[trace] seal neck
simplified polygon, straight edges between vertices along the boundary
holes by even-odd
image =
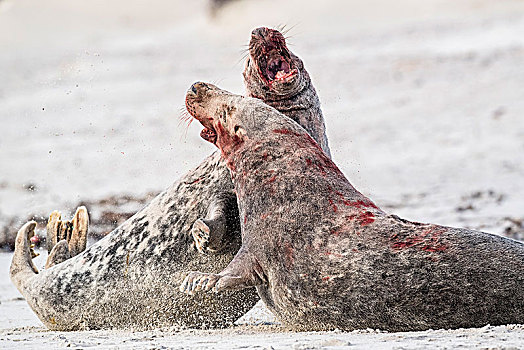
[[[322,218],[330,220],[336,216],[340,216],[341,211],[354,211],[363,208],[380,211],[372,202],[353,187],[334,163],[325,154],[309,135],[284,129],[276,129],[269,135],[265,135],[263,140],[248,141],[236,152],[232,153],[226,160],[231,173],[237,196],[240,213],[243,219],[241,224],[243,231],[262,221],[266,224],[271,218],[279,217],[278,221],[271,221],[272,227],[304,215],[304,211],[322,212]]]
[[[238,194],[249,192],[257,189],[261,183],[269,184],[282,181],[293,183],[296,179],[305,176],[327,182],[346,182],[352,190],[358,193],[349,183],[343,174],[312,138],[304,131],[300,132],[284,129],[274,129],[262,139],[248,140],[233,152],[223,155],[230,170]]]
[[[311,83],[310,77],[306,70],[302,68],[301,70],[302,88],[296,92],[291,93],[287,95],[274,95],[264,91],[260,91],[260,86],[255,82],[246,80],[247,90],[249,96],[263,100],[268,105],[276,109],[302,126],[320,146],[331,159],[331,155],[326,134],[326,130],[323,115],[320,106],[320,102],[316,91]],[[258,96],[259,92],[262,96]]]

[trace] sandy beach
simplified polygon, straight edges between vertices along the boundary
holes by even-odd
[[[234,328],[214,330],[174,329],[162,329],[150,331],[114,330],[65,332],[49,331],[44,327],[10,283],[7,272],[11,254],[1,253],[0,258],[0,345],[2,349],[82,348],[116,349],[295,349],[299,350],[328,349],[426,349],[430,348],[441,349],[471,348],[486,349],[521,349],[524,343],[524,325],[511,325],[495,327],[488,325],[479,329],[432,330],[421,332],[408,332],[390,333],[370,329],[347,332],[336,331],[328,332],[291,332],[280,325],[269,312],[259,305],[240,320]],[[36,265],[41,268],[45,261],[45,253],[40,250],[41,256],[36,258]]]
[[[355,187],[387,211],[411,220],[471,228],[524,240],[524,14],[524,2],[516,0],[489,1],[485,0],[372,1],[332,0],[305,3],[297,0],[232,1],[211,17],[207,1],[72,1],[0,0],[0,12],[0,190],[0,235],[12,235],[28,218],[46,216],[56,208],[69,215],[79,203],[93,203],[92,213],[102,212],[104,200],[111,197],[143,198],[122,203],[121,212],[136,212],[152,193],[160,192],[215,149],[199,137],[200,126],[179,123],[186,90],[195,80],[209,81],[233,92],[242,93],[243,52],[253,27],[288,25],[290,48],[305,61],[322,102],[333,159]],[[8,279],[10,252],[1,252],[0,257],[0,348],[172,348],[363,349],[474,348],[507,349],[524,347],[524,328],[518,325],[459,330],[395,333],[375,331],[293,333],[284,329],[262,308],[255,309],[234,328],[225,330],[91,331],[63,333],[46,331]],[[46,253],[42,251],[36,265],[42,268]]]

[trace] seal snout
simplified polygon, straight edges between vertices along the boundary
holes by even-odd
[[[269,30],[269,28],[265,27],[258,27],[260,28],[256,28],[252,31],[251,36],[257,38],[264,38],[267,34]]]
[[[197,89],[195,85],[196,83],[191,86],[191,91],[195,94],[197,94]]]
[[[210,89],[209,85],[203,82],[196,82],[192,84],[188,92],[188,93],[192,93],[197,96],[201,95],[206,91],[210,90]]]
[[[209,116],[209,111],[206,110],[206,97],[210,96],[209,92],[213,92],[213,90],[219,90],[212,85],[202,82],[195,82],[189,87],[186,97],[186,108],[190,115],[197,120],[204,126],[204,130],[201,131],[200,136],[204,139],[214,144],[217,142],[217,135],[212,123],[213,118]]]
[[[208,84],[201,82],[194,82],[190,87],[187,92],[185,100],[186,108],[191,116],[199,120],[200,120],[199,115],[203,113],[197,112],[197,107],[205,98],[207,91],[212,90]]]

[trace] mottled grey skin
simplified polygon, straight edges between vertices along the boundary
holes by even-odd
[[[356,190],[301,126],[258,100],[230,94],[215,87],[198,83],[188,93],[188,101],[200,101],[192,114],[205,126],[209,133],[216,133],[215,143],[220,149],[231,171],[238,199],[242,230],[242,247],[227,268],[218,274],[193,272],[186,277],[180,290],[192,294],[200,290],[226,291],[256,286],[260,296],[272,312],[285,324],[297,330],[315,330],[377,328],[390,331],[400,331],[484,326],[524,322],[524,245],[516,241],[477,231],[411,222],[387,214]]]
[[[259,299],[254,289],[228,293],[217,298],[203,295],[195,299],[176,292],[184,276],[191,270],[221,271],[231,261],[241,245],[240,223],[234,190],[230,174],[219,152],[215,152],[196,168],[185,175],[143,209],[99,242],[82,252],[77,252],[84,242],[71,234],[76,229],[68,223],[57,228],[57,215],[52,215],[48,229],[51,254],[46,265],[48,269],[38,272],[32,262],[29,240],[34,229],[33,223],[28,223],[19,231],[11,269],[11,279],[40,319],[49,329],[62,330],[112,328],[132,328],[139,329],[177,325],[189,327],[221,327],[229,325],[250,309]],[[305,70],[300,69],[293,84],[287,84],[287,89],[299,92],[311,89],[307,96],[316,96],[310,83],[304,84],[301,77],[307,77]],[[308,120],[323,118],[321,113],[308,113],[304,120],[310,125],[323,125],[323,121]],[[302,106],[297,98],[297,109],[282,110],[298,119]],[[310,129],[315,137],[325,139],[324,128],[318,130]],[[249,74],[244,76],[248,85],[256,76]],[[283,106],[290,108],[283,99]],[[288,94],[288,98],[293,98],[294,94]],[[296,90],[295,85],[303,86]]]
[[[224,200],[224,205],[228,206],[226,212],[231,223],[238,222],[238,212],[228,169],[223,164],[218,153],[214,153],[198,167],[184,176],[167,190],[159,195],[147,206],[106,237],[74,257],[35,274],[36,270],[32,263],[28,241],[35,226],[27,223],[18,234],[11,270],[11,279],[40,319],[48,328],[55,330],[93,329],[108,328],[126,328],[143,329],[166,326],[203,327],[221,327],[229,325],[250,309],[258,300],[257,292],[247,290],[226,294],[217,299],[206,296],[194,300],[175,292],[187,270],[207,268],[218,272],[228,264],[240,247],[240,236],[238,227],[228,227],[229,236],[223,249],[215,254],[200,254],[194,249],[192,237],[190,233],[192,224],[200,217],[205,215],[209,206],[228,189],[231,201]],[[52,250],[64,248],[65,240],[61,240]]]

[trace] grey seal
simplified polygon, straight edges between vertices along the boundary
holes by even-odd
[[[220,292],[255,287],[268,308],[285,324],[296,330],[317,330],[377,328],[390,331],[405,331],[446,328],[474,327],[524,322],[524,244],[507,238],[472,230],[411,222],[386,213],[354,188],[338,168],[299,124],[259,100],[231,94],[209,84],[197,83],[188,91],[187,99],[194,117],[199,120],[222,153],[230,169],[238,199],[242,232],[242,246],[228,267],[219,273],[191,272],[179,289],[194,296],[201,290]]]

